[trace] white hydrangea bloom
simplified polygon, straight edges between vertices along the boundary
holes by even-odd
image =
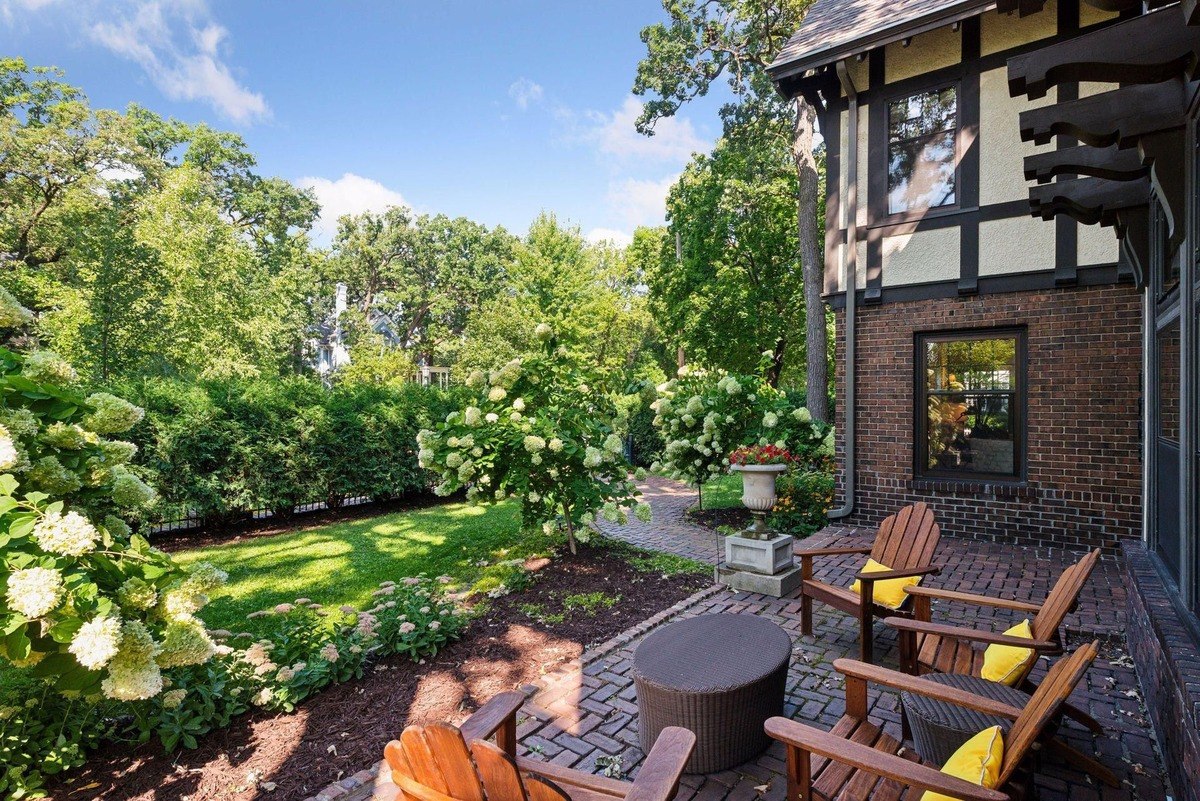
[[[493,423],[497,422],[499,418],[496,413],[488,413],[485,417],[486,423]]]
[[[544,438],[534,435],[529,435],[524,437],[523,443],[525,450],[531,453],[537,453],[545,448],[547,443]]]
[[[563,441],[556,437],[549,440],[548,445],[549,450],[556,453],[561,451],[563,447]]]
[[[47,552],[70,556],[79,556],[93,550],[100,534],[85,517],[73,511],[64,515],[58,512],[50,512],[36,523],[31,534],[41,549]]]
[[[464,417],[465,423],[469,426],[477,426],[480,422],[482,413],[480,409],[473,406],[468,406],[464,413]]]
[[[522,412],[525,410],[526,406],[524,399],[519,397],[514,400],[512,404],[512,408],[517,411]]]
[[[9,576],[6,595],[9,607],[13,610],[31,619],[39,618],[54,610],[60,603],[63,590],[63,580],[60,572],[54,568],[32,567],[15,571]]]
[[[779,423],[777,414],[773,412],[768,412],[764,415],[762,423],[764,427],[770,429],[775,427]]]
[[[490,389],[488,396],[488,399],[493,402],[498,402],[503,400],[507,395],[507,391],[502,386],[495,386]]]
[[[72,639],[68,650],[82,666],[90,670],[97,670],[103,667],[117,655],[121,639],[122,626],[120,618],[113,616],[95,618],[83,624]]]
[[[610,433],[605,439],[603,445],[605,450],[614,454],[618,454],[623,452],[624,447],[620,437],[614,433]]]
[[[0,424],[0,471],[9,470],[16,466],[20,460],[20,454],[12,438],[8,428]]]
[[[599,467],[603,460],[603,453],[598,449],[592,446],[587,446],[585,450],[584,466],[590,468],[594,468]]]
[[[541,323],[535,327],[535,336],[541,341],[548,341],[553,335],[553,330],[549,324]]]

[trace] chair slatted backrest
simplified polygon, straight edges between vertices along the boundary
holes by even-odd
[[[926,503],[920,502],[904,508],[884,520],[881,524],[871,552],[872,559],[895,570],[925,567],[930,564],[940,538],[940,530],[935,520],[933,512]]]
[[[467,746],[458,728],[445,724],[433,724],[428,726],[410,726],[385,747],[385,758],[392,772],[392,778],[406,801],[546,801],[569,801],[569,797],[557,786],[538,777],[521,774],[512,758],[490,742],[476,741]]]
[[[1053,665],[1016,720],[1005,738],[1004,755],[998,786],[1003,786],[1012,776],[1048,724],[1056,717],[1062,705],[1069,697],[1097,656],[1099,641],[1094,641],[1081,647],[1068,657],[1059,660]]]
[[[1080,593],[1100,557],[1100,550],[1096,549],[1087,554],[1078,562],[1066,569],[1058,579],[1032,622],[1031,628],[1034,639],[1048,641],[1056,641],[1059,629],[1066,615],[1074,609]]]

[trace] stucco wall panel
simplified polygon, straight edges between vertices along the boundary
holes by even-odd
[[[1055,224],[1028,216],[980,222],[979,228],[979,276],[988,276],[1051,269],[1055,267]]]
[[[884,286],[904,285],[949,280],[957,280],[960,276],[960,230],[956,226],[939,229],[885,237],[882,244],[882,281]]]
[[[1057,31],[1057,0],[1049,0],[1041,12],[1022,18],[1017,13],[1001,14],[993,11],[985,13],[982,17],[981,34],[981,53],[985,55],[1006,50],[1034,41],[1056,35]]]
[[[980,73],[980,129],[979,133],[980,165],[979,203],[985,205],[1024,199],[1028,196],[1028,185],[1023,176],[1023,158],[1039,151],[1035,145],[1020,140],[1018,119],[1021,111],[1054,103],[1058,94],[1053,90],[1043,99],[1031,102],[1021,98],[1011,98],[1008,91],[1006,67]]]
[[[907,48],[901,43],[888,44],[885,49],[885,81],[890,83],[960,63],[961,57],[961,33],[947,26],[913,37]]]
[[[1081,266],[1117,263],[1119,255],[1119,245],[1113,228],[1096,225],[1078,226],[1077,263]]]

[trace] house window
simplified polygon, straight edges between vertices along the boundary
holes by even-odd
[[[917,453],[918,474],[932,477],[1002,480],[1020,480],[1023,460],[1023,394],[1024,334],[1019,330],[921,335],[918,339],[918,398]]]
[[[888,197],[889,215],[953,205],[956,201],[956,139],[958,123],[956,88],[948,87],[893,100],[888,103]]]

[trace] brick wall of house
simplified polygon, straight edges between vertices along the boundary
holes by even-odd
[[[1139,428],[1141,349],[1140,295],[1129,285],[1110,285],[889,303],[858,308],[856,512],[849,522],[872,526],[901,506],[923,499],[933,506],[945,534],[995,541],[1086,548],[1141,534],[1141,464]],[[1020,485],[997,483],[957,483],[914,478],[914,341],[915,333],[1024,325],[1027,332],[1027,483]],[[844,310],[836,311],[838,398],[844,384]],[[838,465],[844,466],[843,407],[836,404]],[[843,496],[839,474],[839,503]]]

